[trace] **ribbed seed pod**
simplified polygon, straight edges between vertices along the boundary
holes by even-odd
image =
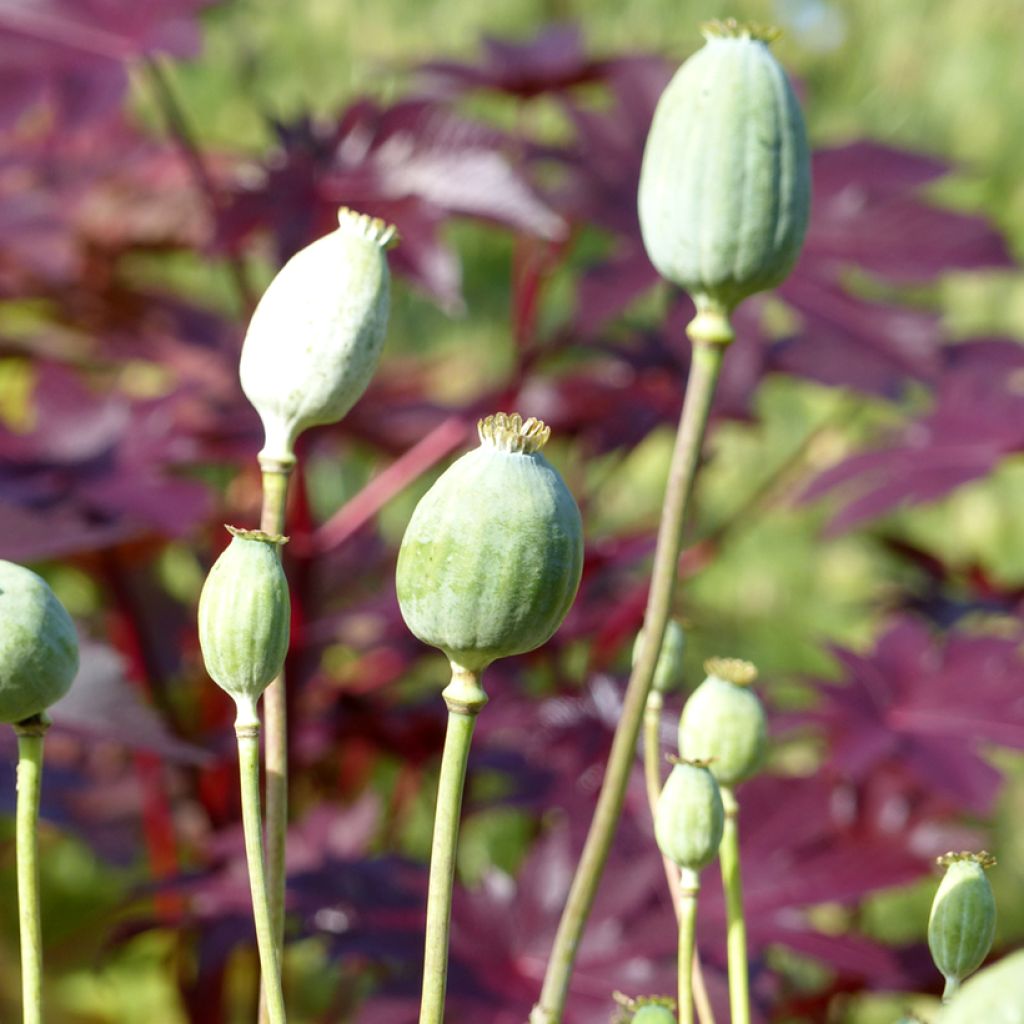
[[[77,634],[72,620],[47,583],[34,572],[12,562],[0,560],[0,722],[16,724],[41,713],[66,694],[78,670],[79,658]]]
[[[996,862],[988,853],[951,853],[939,858],[939,863],[947,868],[934,898],[928,923],[928,942],[936,967],[954,987],[977,969],[990,951],[995,934],[996,912],[995,900],[985,870]]]
[[[683,661],[686,640],[684,630],[677,620],[669,619],[667,624],[652,683],[652,689],[663,694],[677,689],[683,684]],[[643,634],[642,629],[634,642],[632,657],[634,665],[637,659]]]
[[[244,393],[260,415],[266,433],[261,458],[288,465],[294,462],[294,441],[309,426],[338,422],[363,394],[376,368],[388,321],[390,277],[384,251],[395,236],[395,229],[379,220],[341,208],[337,230],[305,247],[290,259],[271,282],[253,314],[241,353],[240,376]]]
[[[447,469],[416,506],[401,544],[397,567],[397,592],[403,618],[414,636],[442,650],[455,663],[475,673],[496,659],[533,650],[548,640],[564,619],[577,591],[582,571],[583,537],[579,510],[559,474],[540,452],[550,430],[537,420],[499,413],[478,423],[481,446],[463,456]]]
[[[937,1024],[1024,1024],[1024,949],[1014,953],[987,967],[969,980],[940,1014]]]
[[[725,820],[723,804],[717,781],[704,763],[694,761],[675,764],[663,788],[656,807],[654,821],[655,838],[661,853],[681,868],[699,871],[716,857],[721,842]]]
[[[198,611],[199,639],[208,675],[243,708],[252,709],[265,688],[280,673],[288,649],[290,622],[290,601],[287,583],[280,560],[280,547],[287,539],[257,531],[241,530],[228,526],[233,539],[213,565],[201,593]]]
[[[658,1004],[648,1004],[640,1007],[632,1017],[632,1024],[676,1024],[676,1017],[666,1006]]]
[[[679,750],[684,758],[708,762],[710,769],[721,785],[734,786],[753,775],[759,768],[764,758],[767,742],[766,719],[762,703],[749,686],[756,678],[756,669],[752,664],[736,659],[714,658],[704,664],[709,675],[687,700],[681,716],[679,730]]]
[[[639,212],[643,238],[649,257],[662,276],[689,292],[700,310],[709,308],[727,313],[745,297],[780,283],[795,263],[806,232],[810,203],[810,164],[805,128],[799,106],[784,72],[768,48],[774,32],[729,21],[712,23],[703,28],[707,44],[680,67],[659,100],[645,148],[639,188]]]

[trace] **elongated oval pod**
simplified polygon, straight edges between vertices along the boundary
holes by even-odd
[[[309,426],[338,422],[363,394],[376,368],[388,320],[390,276],[385,251],[396,231],[382,221],[341,208],[338,229],[307,246],[290,259],[271,282],[253,314],[241,353],[240,376],[244,393],[260,415],[266,433],[261,458],[289,467],[294,461],[294,441]]]
[[[583,537],[580,513],[562,478],[540,451],[551,431],[538,420],[500,413],[479,422],[480,446],[460,458],[441,475],[415,508],[400,547],[396,575],[397,593],[402,615],[411,632],[424,642],[442,650],[452,662],[476,673],[498,658],[528,652],[542,645],[561,624],[576,594],[582,573]]]
[[[243,530],[228,526],[232,540],[213,565],[201,592],[198,611],[199,640],[208,675],[235,700],[241,711],[254,711],[256,701],[267,686],[280,673],[288,649],[290,622],[290,600],[287,583],[280,560],[280,548],[287,538],[254,531]]]
[[[683,684],[683,661],[686,640],[684,630],[676,619],[668,619],[652,683],[652,690],[663,694],[677,689]],[[643,633],[642,629],[634,642],[632,657],[634,665],[638,657]]]
[[[766,718],[761,701],[749,686],[756,678],[756,669],[752,664],[736,659],[714,658],[704,663],[708,677],[691,695],[684,706],[679,725],[679,750],[684,759],[708,761],[710,769],[720,784],[732,787],[756,773],[764,759],[767,742]]]
[[[662,276],[693,296],[699,311],[710,309],[726,314],[747,296],[782,282],[797,259],[808,224],[811,191],[809,154],[802,113],[785,74],[768,47],[775,32],[730,21],[705,25],[706,44],[680,67],[659,100],[646,143],[639,185],[639,216],[648,256]]]
[[[717,782],[706,764],[697,761],[676,763],[668,776],[657,803],[654,820],[655,837],[660,851],[681,868],[699,871],[716,857],[721,842],[725,819],[723,803]]]
[[[47,583],[33,571],[11,562],[0,560],[0,722],[16,724],[41,713],[67,693],[77,672],[79,663],[78,639],[72,620]]]
[[[988,853],[951,852],[938,859],[946,870],[933,901],[928,924],[928,942],[936,966],[953,988],[977,969],[990,951],[995,934],[996,912],[995,900],[985,870],[996,862]]]
[[[1024,1024],[1024,948],[983,969],[965,983],[963,987],[943,1009],[938,1018],[937,1024]]]

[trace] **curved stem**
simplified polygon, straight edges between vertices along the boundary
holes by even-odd
[[[643,726],[643,763],[648,802],[653,820],[662,785],[660,765],[660,723],[664,699],[662,693],[652,689],[648,696],[645,708]],[[692,990],[698,1018],[702,1024],[717,1024],[706,987],[698,948],[694,945],[692,959]],[[683,926],[681,902],[683,897],[680,881],[680,870],[666,855],[661,856],[673,907],[678,925]]]
[[[621,810],[646,702],[667,623],[682,541],[682,531],[710,408],[724,352],[722,344],[699,339],[695,338],[691,369],[670,468],[656,546],[648,601],[638,657],[631,673],[595,811],[552,948],[539,1001],[531,1013],[530,1024],[558,1024],[562,1017],[575,957],[605,863]]]
[[[238,748],[244,835],[250,886],[266,1010],[270,1024],[285,1024],[285,1013],[277,948],[274,941],[265,872],[259,785],[260,760],[259,743],[260,726],[253,701],[248,704],[239,701],[239,711],[235,726]]]
[[[38,847],[38,829],[44,737],[50,723],[46,715],[38,715],[15,725],[18,745],[16,829],[16,850],[21,959],[23,1024],[42,1024],[42,943],[39,886]]]
[[[941,1001],[943,1005],[948,1004],[958,992],[960,988],[960,980],[954,977],[950,976],[946,978],[945,985]]]
[[[429,877],[422,997],[419,1024],[443,1024],[448,960],[450,922],[456,853],[466,768],[476,717],[487,701],[478,675],[452,663],[452,681],[443,693],[449,714],[438,785]]]
[[[288,767],[287,712],[285,680],[283,671],[270,684],[263,694],[266,808],[267,884],[272,936],[279,963],[283,960],[284,914],[286,879],[286,843],[288,808]],[[285,512],[289,479],[292,466],[269,460],[261,460],[263,491],[260,528],[263,532],[279,535],[285,532]],[[261,992],[259,1019],[262,1024],[268,1023],[265,993]]]
[[[749,988],[746,931],[743,906],[738,827],[738,803],[731,787],[721,786],[721,794],[725,812],[725,823],[719,856],[727,913],[727,949],[730,1004],[732,1024],[750,1024]]]
[[[692,966],[696,950],[695,943],[697,899],[701,887],[698,872],[683,868],[678,907],[679,937],[677,968],[678,972],[678,1006],[679,1024],[694,1024],[693,1001],[693,975]]]

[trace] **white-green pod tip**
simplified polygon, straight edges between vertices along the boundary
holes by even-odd
[[[42,713],[67,693],[78,670],[79,658],[77,634],[72,620],[47,583],[33,571],[11,562],[0,560],[0,722],[15,724]]]
[[[685,631],[676,619],[668,619],[652,682],[652,689],[662,694],[679,689],[683,681],[683,661],[686,642]],[[634,643],[632,655],[632,664],[636,663],[644,633],[642,629],[638,634]]]
[[[680,761],[674,765],[659,796],[654,815],[654,828],[656,841],[661,852],[680,868],[699,871],[714,859],[718,852],[724,828],[725,814],[719,787],[707,764],[699,761]]]
[[[311,426],[338,422],[363,394],[377,366],[388,320],[390,276],[385,251],[395,239],[395,229],[382,221],[344,208],[339,211],[339,228],[296,253],[272,280],[253,314],[242,349],[240,371],[242,389],[261,417],[266,437],[260,459],[287,466],[294,462],[294,443],[299,434]]]

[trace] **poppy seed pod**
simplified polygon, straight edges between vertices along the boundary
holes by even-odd
[[[397,593],[402,615],[411,632],[424,642],[442,650],[452,662],[474,673],[499,658],[527,652],[541,646],[561,624],[576,594],[582,573],[583,537],[579,509],[561,477],[540,451],[551,431],[536,419],[498,413],[479,422],[480,446],[454,462],[422,498],[411,517],[400,548],[396,575]]]
[[[674,619],[668,619],[652,683],[652,690],[663,694],[677,689],[681,686],[683,678],[683,661],[686,639],[682,626]],[[638,657],[643,635],[642,629],[634,642],[632,661],[634,666]]]
[[[34,572],[12,562],[0,560],[0,722],[16,724],[41,713],[67,693],[78,670],[79,658],[77,634],[72,620],[47,583]]]
[[[1024,1024],[1024,949],[1014,953],[987,967],[968,980],[964,986],[941,1012],[937,1024]]]
[[[810,205],[810,161],[803,116],[785,74],[768,47],[775,32],[729,21],[704,26],[706,44],[680,67],[659,99],[645,147],[639,187],[639,215],[645,248],[658,273],[691,294],[700,312],[710,309],[726,315],[745,297],[780,283],[794,265],[805,237]],[[731,331],[718,340],[730,341]]]
[[[928,943],[937,968],[954,988],[978,968],[990,951],[995,934],[996,908],[993,894],[985,870],[996,862],[988,853],[946,853],[938,862],[947,868],[933,901],[928,924]]]
[[[223,689],[233,697],[241,710],[253,711],[257,700],[267,686],[280,672],[288,649],[290,622],[290,601],[287,583],[280,559],[280,547],[287,539],[257,531],[241,530],[228,526],[233,539],[213,565],[201,592],[198,611],[199,640],[208,674]]]
[[[647,1004],[640,1007],[632,1017],[631,1024],[676,1024],[676,1017],[667,1006],[659,1004]]]
[[[363,394],[376,367],[383,342],[389,310],[389,270],[384,252],[396,231],[382,221],[342,208],[338,213],[339,228],[296,253],[276,275],[259,302],[250,323],[241,353],[240,376],[244,393],[260,415],[266,433],[261,458],[288,466],[294,462],[294,440],[309,426],[338,422]]]
[[[655,837],[660,851],[680,868],[699,871],[716,857],[722,839],[725,817],[723,803],[716,780],[703,762],[677,762],[668,777],[657,802],[654,819]]]
[[[684,758],[706,761],[719,784],[732,787],[753,775],[762,764],[767,744],[765,713],[760,700],[750,687],[757,674],[753,664],[735,659],[714,658],[705,663],[708,678],[691,694],[684,707],[679,724],[679,750]]]

